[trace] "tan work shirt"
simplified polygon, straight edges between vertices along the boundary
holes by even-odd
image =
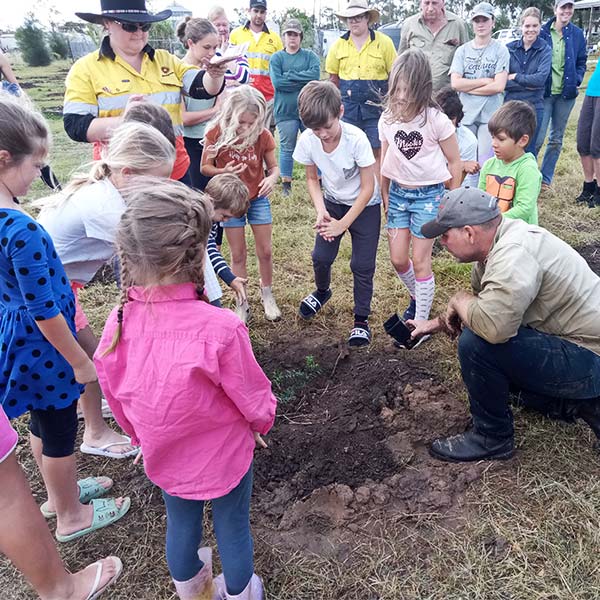
[[[516,335],[520,326],[527,326],[544,333],[558,336],[600,355],[600,278],[589,267],[584,259],[567,244],[543,228],[517,220],[503,218],[486,261],[474,264],[471,277],[473,290],[477,297],[468,306],[467,325],[472,331],[490,343],[503,343]]]
[[[427,55],[432,69],[433,87],[435,91],[450,83],[449,71],[456,49],[470,39],[466,23],[458,16],[450,12],[446,11],[447,24],[434,35],[424,22],[420,13],[407,18],[402,25],[400,44],[398,49],[399,53],[409,48],[419,48]]]

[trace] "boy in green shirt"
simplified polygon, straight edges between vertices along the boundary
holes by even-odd
[[[538,168],[537,162],[533,154],[524,151],[536,129],[536,119],[535,112],[529,104],[521,101],[508,101],[494,113],[488,124],[489,131],[492,136],[492,146],[495,156],[484,163],[480,173],[479,188],[496,197],[500,208],[506,218],[521,219],[530,224],[538,224],[537,202],[541,187],[542,176]]]

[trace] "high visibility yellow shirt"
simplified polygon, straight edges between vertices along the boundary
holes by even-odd
[[[151,102],[160,105],[167,110],[172,120],[176,137],[181,138],[183,134],[181,99],[182,92],[188,92],[194,80],[200,71],[197,67],[186,64],[165,50],[145,46],[140,73],[112,51],[108,37],[105,37],[99,51],[95,51],[79,59],[71,68],[67,76],[63,114],[91,115],[95,117],[114,117],[122,114],[131,95],[142,94]],[[176,166],[173,173],[184,175],[189,165],[189,159],[182,142],[178,138]],[[95,158],[99,158],[99,153],[102,143],[96,141],[94,151]]]
[[[336,40],[329,50],[326,60],[326,71],[330,74],[337,75],[347,118],[353,120],[372,118],[378,118],[381,112],[380,104],[387,91],[387,83],[392,66],[397,54],[393,41],[387,35],[371,30],[369,39],[358,51],[348,32]]]
[[[283,44],[278,34],[270,31],[265,24],[262,33],[257,41],[247,22],[246,25],[234,29],[230,34],[230,43],[236,45],[243,44],[249,41],[249,46],[247,56],[250,69],[250,84],[262,93],[267,101],[271,100],[274,96],[274,89],[270,78],[269,67],[270,58],[276,52],[283,49]]]

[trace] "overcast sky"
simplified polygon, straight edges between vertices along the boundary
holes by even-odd
[[[49,21],[49,8],[54,6],[60,13],[63,20],[77,20],[73,12],[92,12],[96,13],[100,11],[100,0],[0,0],[2,4],[0,11],[0,28],[16,27],[21,24],[27,12],[33,12],[42,23]],[[178,0],[178,3],[193,11],[194,16],[203,17],[210,6],[214,4],[223,5],[232,21],[235,17],[234,8],[243,6],[244,0],[195,0]],[[330,6],[336,9],[343,0],[268,0],[271,6],[279,12],[293,6],[312,14],[315,7],[318,13],[320,7]],[[152,5],[154,12],[162,9],[173,2],[170,0],[153,0],[148,6]]]

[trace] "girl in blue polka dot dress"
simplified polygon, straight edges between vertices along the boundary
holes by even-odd
[[[77,427],[76,405],[83,385],[97,379],[93,363],[76,341],[74,324],[75,306],[72,291],[50,237],[43,228],[21,209],[17,197],[26,194],[33,180],[39,177],[49,147],[49,131],[42,116],[15,100],[0,96],[0,239],[0,402],[8,417],[16,418],[29,410],[31,447],[48,492],[48,502],[41,508],[45,515],[57,517],[56,537],[60,541],[69,541],[112,523],[122,517],[130,507],[129,498],[97,500],[113,485],[109,478],[90,478],[77,482],[74,449]]]

